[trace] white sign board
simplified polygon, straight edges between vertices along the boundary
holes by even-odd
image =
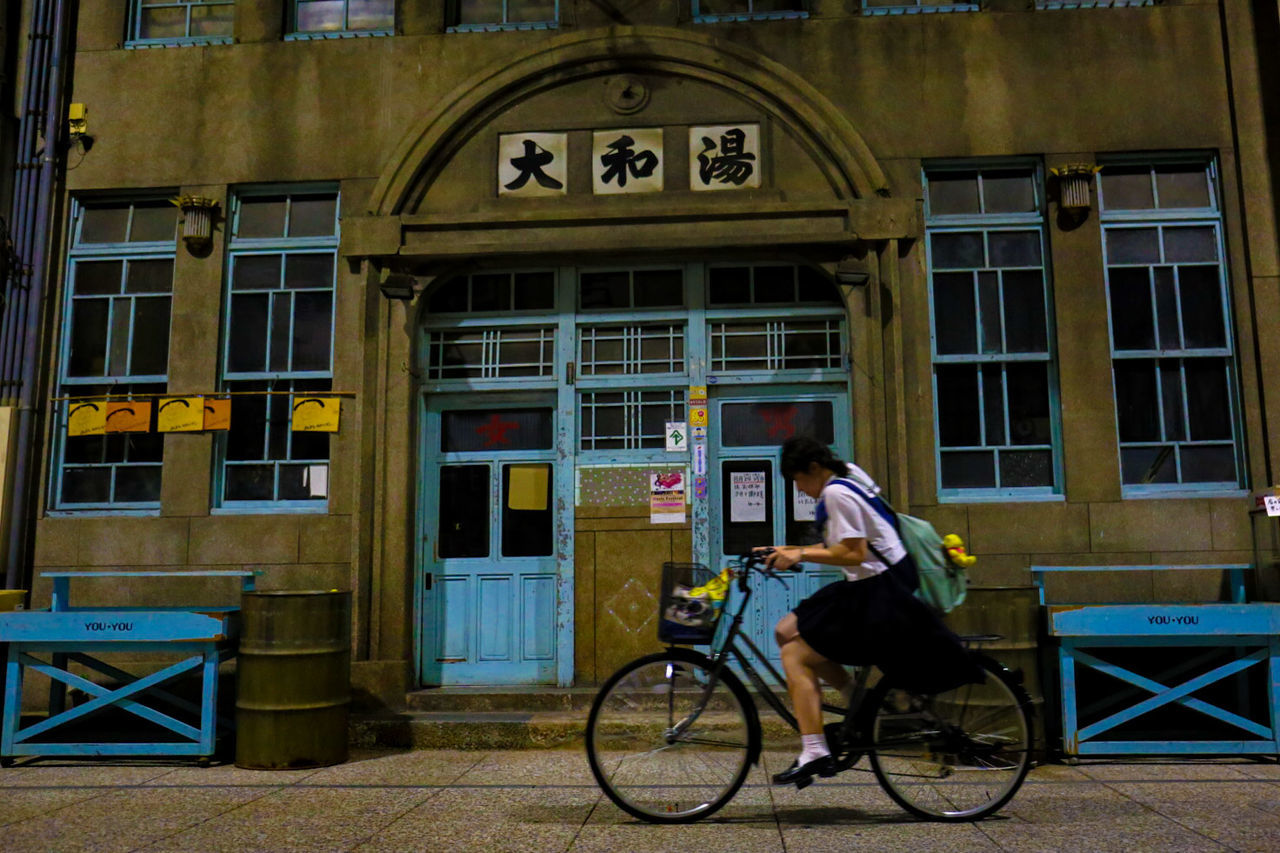
[[[760,140],[760,124],[741,124],[691,127],[689,131],[689,144],[690,188],[696,191],[706,191],[757,188],[761,186]]]
[[[668,452],[685,452],[688,447],[688,431],[686,422],[665,422],[665,447]]]
[[[730,472],[730,521],[735,523],[740,522],[766,522],[767,518],[765,473],[758,471]]]
[[[542,196],[562,196],[566,194],[567,171],[567,133],[517,133],[499,135],[497,173],[497,191],[499,196],[537,197]]]
[[[607,194],[661,192],[664,184],[663,157],[663,128],[598,131],[593,132],[592,160],[593,192],[598,195]]]
[[[1264,496],[1264,502],[1266,513],[1269,517],[1280,517],[1280,497],[1274,496]]]

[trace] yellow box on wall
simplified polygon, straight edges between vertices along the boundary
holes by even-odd
[[[160,399],[157,414],[157,431],[164,432],[198,431],[203,428],[204,415],[201,396],[191,397],[166,397]]]

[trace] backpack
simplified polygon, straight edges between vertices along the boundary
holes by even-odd
[[[907,551],[914,559],[917,565],[919,586],[914,594],[939,614],[946,614],[963,602],[966,596],[968,579],[966,570],[951,560],[943,540],[931,523],[924,519],[896,512],[883,498],[851,480],[844,478],[835,478],[831,481],[853,491],[870,507],[893,526],[898,533]],[[868,546],[882,562],[889,563],[868,541]],[[826,519],[825,506],[821,506],[821,518]]]

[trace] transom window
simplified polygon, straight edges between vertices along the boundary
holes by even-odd
[[[293,0],[292,25],[295,36],[329,36],[390,34],[394,27],[394,0]]]
[[[231,430],[220,437],[217,489],[218,505],[252,507],[324,507],[328,493],[329,434],[292,431],[292,411],[296,396],[331,391],[338,193],[324,189],[283,192],[244,192],[233,201],[221,374],[223,390],[234,394]]]
[[[76,398],[58,403],[50,505],[55,509],[154,509],[159,507],[163,437],[155,431],[153,407],[148,431],[70,437],[66,431],[71,412],[79,406],[107,406],[106,394],[115,403],[166,392],[177,212],[175,207],[162,198],[118,201],[77,201],[73,207],[62,325],[58,396]]]
[[[1237,488],[1240,481],[1238,406],[1233,379],[1233,354],[1214,163],[1119,163],[1105,167],[1099,179],[1099,202],[1102,223],[1122,482],[1127,494],[1174,489]]]
[[[1056,376],[1053,361],[1039,169],[1030,165],[1013,168],[931,168],[925,175],[939,487],[941,496],[1051,494],[1059,490],[1059,450]]]
[[[509,29],[540,29],[553,28],[558,25],[559,13],[557,0],[451,0],[449,16],[450,30],[455,31]]]
[[[727,264],[575,269],[562,277],[550,271],[472,273],[439,283],[427,298],[422,361],[428,391],[571,389],[577,402],[577,449],[595,460],[668,461],[666,423],[688,421],[687,393],[690,384],[740,383],[847,382],[844,308],[834,284],[820,272],[791,263]],[[556,306],[576,303],[576,311],[557,313]]]
[[[130,46],[162,45],[166,44],[229,43],[233,35],[235,1],[231,0],[132,0],[130,7],[129,36],[128,41]]]

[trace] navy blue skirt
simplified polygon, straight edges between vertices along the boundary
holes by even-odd
[[[843,665],[876,665],[899,687],[919,693],[936,693],[983,679],[982,670],[975,664],[959,639],[928,606],[915,597],[897,577],[915,575],[913,560],[906,573],[900,562],[887,572],[857,581],[839,581],[824,587],[798,604],[795,611],[800,636],[818,653]]]

